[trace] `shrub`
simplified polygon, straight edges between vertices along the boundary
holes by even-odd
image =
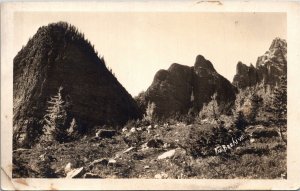
[[[235,106],[232,112],[237,122],[243,118],[243,122],[244,121],[248,123],[255,123],[256,121],[257,115],[258,117],[261,113],[265,102],[266,105],[269,100],[269,96],[267,96],[266,93],[268,93],[268,95],[271,93],[266,91],[271,91],[262,83],[239,91],[240,92],[236,95]]]
[[[242,111],[239,111],[237,115],[235,117],[235,121],[234,123],[236,128],[243,131],[246,127],[248,124],[247,120],[246,120],[244,115]]]
[[[227,131],[229,130],[224,127],[224,121],[217,125],[219,126],[214,126],[210,125],[205,127],[198,128],[200,127],[191,127],[189,134],[184,145],[181,146],[186,149],[187,153],[194,157],[195,158],[200,157],[204,157],[208,156],[215,155],[215,147],[219,145],[229,144],[232,140],[232,138],[236,139],[236,138],[241,136],[242,132],[237,130],[235,131]]]

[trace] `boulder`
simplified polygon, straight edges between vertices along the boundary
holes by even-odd
[[[98,164],[104,165],[104,166],[108,165],[109,161],[107,158],[103,158],[95,160],[91,163],[90,163],[89,167],[93,167]]]
[[[114,159],[109,159],[108,164],[109,166],[113,166],[118,162]]]
[[[83,167],[79,168],[77,168],[72,170],[67,173],[66,178],[79,178],[83,176],[85,172]]]
[[[69,162],[64,169],[64,172],[67,173],[71,171],[72,169],[72,164]]]
[[[160,155],[159,155],[157,159],[160,160],[164,159],[171,158],[175,155],[176,150],[174,149],[172,150],[170,150]]]
[[[89,173],[85,173],[83,177],[84,178],[103,178],[97,174],[92,173],[88,172]]]
[[[135,147],[131,147],[129,148],[124,151],[123,152],[123,153],[127,153],[137,148]]]
[[[117,132],[114,130],[101,129],[96,132],[96,137],[103,138],[111,138],[116,135]]]
[[[168,178],[168,174],[164,173],[166,172],[162,172],[159,174],[157,174],[153,177],[156,179],[167,179]]]

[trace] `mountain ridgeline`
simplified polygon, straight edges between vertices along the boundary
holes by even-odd
[[[97,125],[110,124],[122,124],[131,119],[142,117],[134,100],[131,96],[107,68],[103,58],[99,58],[97,53],[91,43],[85,39],[83,34],[78,32],[75,27],[63,22],[46,25],[39,28],[37,32],[19,52],[14,59],[13,95],[14,101],[14,115],[13,119],[14,133],[14,140],[17,145],[24,146],[31,146],[38,138],[42,133],[44,122],[44,117],[47,113],[50,99],[57,94],[60,88],[63,102],[67,113],[67,118],[64,123],[68,127],[74,118],[78,124],[80,131],[85,132]]]
[[[190,67],[174,63],[170,66],[168,70],[161,70],[157,72],[151,85],[144,94],[139,97],[143,96],[144,103],[152,102],[156,104],[155,114],[159,117],[168,117],[177,114],[198,113],[204,104],[209,102],[214,93],[218,94],[216,98],[222,109],[224,111],[228,110],[234,102],[237,90],[229,81],[219,74],[217,72],[214,68],[211,62],[200,55],[198,55],[195,62],[194,66]]]
[[[37,32],[19,52],[14,59],[13,95],[14,101],[14,115],[13,119],[14,133],[14,145],[31,147],[43,133],[45,118],[49,111],[53,111],[53,99],[61,99],[58,103],[63,104],[66,112],[66,118],[63,122],[64,126],[69,127],[72,122],[76,121],[79,131],[83,134],[91,130],[96,126],[107,125],[121,125],[132,119],[141,119],[149,103],[155,103],[155,115],[159,118],[166,118],[176,114],[188,114],[197,115],[204,105],[211,101],[213,94],[216,98],[222,112],[229,112],[234,104],[238,90],[253,86],[262,82],[269,85],[274,86],[278,83],[281,75],[286,75],[287,69],[287,49],[286,41],[278,38],[273,41],[269,50],[257,60],[256,67],[244,65],[241,61],[237,65],[237,72],[232,83],[217,72],[212,63],[201,55],[198,55],[192,67],[174,63],[166,70],[160,70],[155,74],[154,79],[149,88],[134,100],[111,72],[107,69],[104,59],[99,57],[93,46],[75,27],[63,22],[59,22],[40,27]]]
[[[157,72],[151,85],[147,90],[139,95],[136,99],[143,111],[145,111],[148,103],[154,103],[156,106],[154,111],[157,117],[167,117],[178,114],[198,114],[202,107],[209,102],[214,94],[217,95],[216,99],[220,107],[222,113],[230,112],[231,108],[234,103],[238,90],[254,86],[259,83],[272,86],[273,87],[280,83],[280,77],[287,74],[287,45],[286,41],[279,38],[275,38],[272,43],[268,51],[262,56],[258,57],[256,67],[251,64],[249,67],[241,62],[238,62],[235,75],[232,84],[215,70],[212,63],[201,55],[197,56],[194,66],[191,67],[182,65],[175,63],[170,66],[168,70],[161,70]]]

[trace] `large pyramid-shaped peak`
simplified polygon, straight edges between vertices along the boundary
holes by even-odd
[[[48,101],[57,94],[58,89],[62,87],[63,89],[61,93],[63,101],[68,104],[67,111],[67,117],[65,126],[69,126],[72,119],[75,119],[83,132],[87,131],[97,125],[108,124],[121,124],[126,122],[127,120],[140,117],[140,112],[135,102],[131,96],[106,67],[103,59],[99,58],[95,50],[89,41],[85,39],[83,34],[78,32],[78,30],[73,26],[63,22],[60,22],[41,27],[33,37],[14,59],[14,80],[13,84],[14,104],[14,140],[21,146],[28,145],[32,145],[34,140],[38,138],[43,126],[43,121],[49,106]]]

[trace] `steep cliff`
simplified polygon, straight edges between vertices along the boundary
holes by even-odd
[[[172,64],[168,70],[161,70],[157,72],[151,85],[144,94],[145,98],[143,99],[147,102],[155,103],[156,107],[155,112],[158,117],[167,117],[175,113],[186,114],[191,109],[197,112],[201,109],[204,103],[208,103],[210,101],[213,94],[217,93],[217,99],[222,109],[228,109],[235,99],[236,88],[226,79],[215,70],[211,62],[200,55],[198,55],[193,67],[185,66],[177,64]]]
[[[43,118],[46,112],[50,98],[57,94],[59,87],[62,87],[62,98],[66,105],[69,123],[74,117],[82,128],[82,132],[86,131],[96,125],[100,125],[106,123],[120,124],[125,122],[129,119],[140,117],[140,113],[136,104],[131,96],[118,81],[108,70],[103,59],[99,58],[93,46],[85,39],[83,34],[78,32],[76,28],[66,23],[60,22],[40,27],[35,35],[28,42],[26,46],[22,48],[14,59],[13,95],[14,99],[14,116],[13,120],[14,128],[14,141],[21,146],[25,145],[29,146],[40,136],[44,122]]]

